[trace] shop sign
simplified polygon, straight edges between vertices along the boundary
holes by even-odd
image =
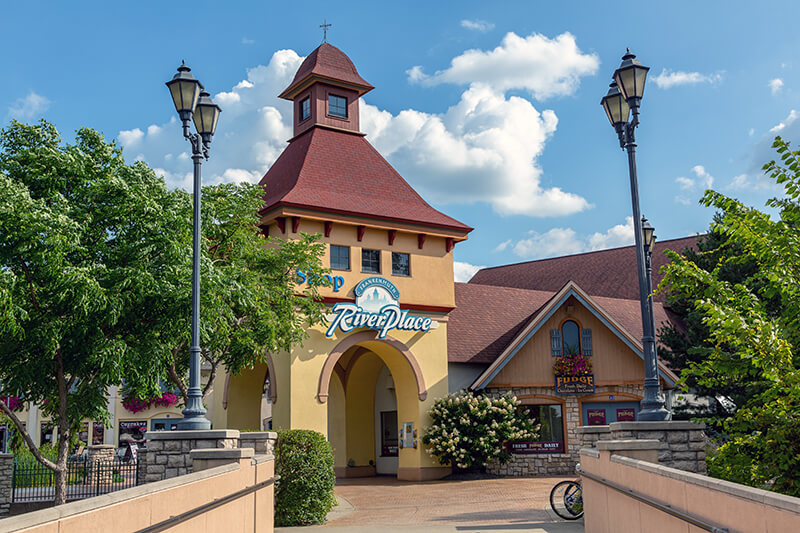
[[[590,394],[595,392],[594,374],[585,374],[583,375],[575,376],[555,375],[555,392],[558,394]]]
[[[337,328],[346,333],[357,328],[369,328],[378,331],[378,339],[384,339],[389,331],[395,329],[426,332],[431,329],[432,321],[430,317],[410,315],[408,310],[401,310],[399,306],[399,291],[389,280],[376,276],[365,279],[358,283],[354,289],[355,297],[355,303],[347,302],[338,303],[333,306],[332,311],[335,316],[326,332],[326,337],[332,337]]]
[[[522,441],[518,442],[511,442],[508,447],[511,454],[528,454],[551,453],[564,453],[564,446],[563,442],[557,441]]]
[[[325,286],[332,287],[334,292],[339,292],[344,283],[344,280],[342,276],[333,276],[326,274],[320,276],[311,270],[307,272],[297,269],[295,282],[299,285],[306,284],[310,286]]]
[[[617,408],[616,413],[617,421],[635,421],[635,409],[631,408]]]
[[[589,426],[602,425],[606,425],[606,414],[605,409],[587,409],[587,417]]]

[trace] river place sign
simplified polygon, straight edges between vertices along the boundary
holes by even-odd
[[[358,328],[368,328],[378,331],[378,339],[384,339],[389,331],[394,329],[426,332],[431,329],[432,321],[430,317],[409,315],[409,310],[400,310],[399,301],[399,291],[389,280],[376,276],[365,279],[358,283],[354,289],[355,303],[345,302],[335,304],[332,309],[334,317],[326,332],[326,337],[332,337],[338,328],[345,333]]]

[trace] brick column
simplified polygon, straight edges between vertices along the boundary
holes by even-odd
[[[92,445],[87,447],[87,464],[89,471],[89,483],[96,485],[107,485],[113,482],[114,445]]]
[[[237,448],[239,444],[240,432],[236,430],[226,429],[222,430],[172,431],[147,432],[146,474],[144,479],[139,480],[143,483],[148,483],[187,474],[193,471],[190,451],[196,449]]]
[[[0,453],[0,518],[9,514],[12,497],[12,493],[13,489],[12,484],[13,458],[13,454],[4,454]]]

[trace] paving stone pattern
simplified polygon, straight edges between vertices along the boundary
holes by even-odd
[[[566,454],[513,454],[511,460],[503,465],[493,461],[487,468],[487,472],[498,475],[519,476],[541,476],[570,475],[575,473],[575,466],[580,461],[579,450],[585,446],[582,435],[577,432],[582,423],[580,408],[581,395],[563,395],[564,403],[563,414],[566,418]],[[523,402],[525,396],[539,395],[552,397],[554,393],[553,388],[537,387],[515,387],[513,388],[491,388],[486,390],[487,394],[494,397],[498,397],[511,393]],[[597,386],[595,392],[599,394],[614,394],[625,393],[643,396],[643,386],[637,385],[624,386]]]
[[[12,493],[13,454],[4,454],[0,453],[0,517],[7,515],[10,509]]]

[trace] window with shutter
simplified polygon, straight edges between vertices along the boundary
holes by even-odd
[[[561,333],[559,329],[555,329],[550,331],[551,337],[551,352],[553,357],[561,356],[562,352],[561,345]]]
[[[587,356],[591,356],[593,352],[592,351],[592,333],[591,329],[583,329],[581,334],[582,339],[583,355]]]

